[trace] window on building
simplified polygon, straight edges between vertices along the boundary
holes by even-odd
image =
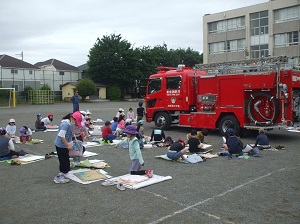
[[[299,43],[299,32],[295,31],[292,32],[291,32],[280,34],[276,34],[274,37],[275,47],[280,47],[294,45],[298,45]]]
[[[12,85],[12,88],[15,88],[15,91],[18,92],[19,90],[18,85]]]
[[[11,74],[18,74],[18,70],[14,69],[11,69]]]
[[[261,11],[263,12],[259,12],[250,14],[250,34],[251,36],[268,34],[268,11]]]
[[[250,49],[251,58],[255,59],[256,58],[268,57],[269,55],[268,44],[263,44],[265,45],[261,45],[251,46]]]
[[[59,75],[64,75],[64,73],[65,72],[61,71],[60,70]]]
[[[166,88],[169,89],[180,89],[181,87],[181,77],[179,76],[175,77],[168,77],[166,80]]]
[[[295,20],[299,19],[299,6],[296,6],[292,7],[276,10],[274,12],[275,23],[286,22],[286,21]]]
[[[33,71],[31,70],[29,70],[29,74],[32,75],[33,73]]]
[[[209,22],[208,27],[209,33],[219,32],[223,32],[229,30],[235,30],[243,28],[245,28],[245,17],[243,16],[244,17],[239,17],[226,20],[219,21],[210,23]]]
[[[209,52],[210,54],[217,53],[224,53],[225,51],[230,52],[244,51],[246,47],[246,40],[244,39],[239,39],[235,40],[231,40],[226,42],[226,45],[225,42],[221,42],[213,43],[209,44]]]
[[[213,43],[209,44],[209,53],[223,53],[225,49],[225,42],[216,42],[218,43]]]

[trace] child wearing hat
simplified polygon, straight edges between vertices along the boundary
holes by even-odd
[[[44,125],[43,121],[42,123],[42,114],[38,113],[40,114],[37,114],[37,118],[35,124],[35,128],[39,130],[45,130],[46,128]]]
[[[102,130],[102,136],[104,143],[112,143],[113,141],[117,136],[113,134],[111,128],[110,129],[111,124],[110,121],[106,121],[105,124],[105,125]]]
[[[9,121],[7,126],[6,127],[7,136],[11,138],[15,136],[16,130],[15,119],[11,118]]]
[[[141,170],[141,166],[143,166],[144,162],[140,148],[140,144],[136,136],[138,133],[135,126],[131,125],[129,125],[124,129],[124,133],[126,133],[127,139],[124,140],[118,143],[115,147],[124,145],[128,145],[129,149],[129,153],[131,161],[130,172],[131,175],[147,175],[150,179],[153,175],[153,170]]]
[[[117,111],[116,117],[119,118],[121,114],[126,115],[124,113],[124,109],[123,108],[119,108],[118,113]]]
[[[82,126],[81,121],[82,123],[82,116],[79,111],[75,111],[77,112],[66,114],[68,115],[64,116],[59,127],[58,133],[56,137],[54,142],[56,149],[58,157],[59,163],[59,168],[60,172],[54,177],[54,182],[57,183],[63,184],[64,183],[68,183],[69,179],[65,177],[65,173],[66,175],[70,170],[70,163],[69,150],[72,150],[72,146],[71,141],[72,143],[73,129],[73,124],[78,126]]]
[[[20,142],[24,144],[24,143],[32,141],[32,132],[30,128],[26,126],[22,126],[19,131],[20,135]]]
[[[52,126],[51,122],[53,121],[53,114],[52,113],[48,113],[47,117],[41,119],[41,123],[43,123],[45,127],[50,126]]]

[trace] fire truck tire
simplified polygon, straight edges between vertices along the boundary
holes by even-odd
[[[231,123],[233,124],[234,128],[237,132],[238,136],[240,132],[240,126],[238,121],[236,117],[232,115],[227,115],[223,117],[222,117],[219,122],[218,125],[219,132],[224,136],[226,131],[228,128],[228,124]]]
[[[159,122],[160,123],[162,124],[161,129],[164,130],[168,130],[170,128],[171,124],[171,120],[169,115],[165,112],[160,112],[156,114],[155,119],[155,124],[156,126]]]

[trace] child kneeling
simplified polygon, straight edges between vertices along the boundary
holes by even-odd
[[[131,175],[147,175],[150,179],[153,175],[153,170],[141,170],[141,166],[143,166],[144,162],[140,148],[140,144],[138,138],[137,140],[136,136],[138,133],[135,126],[131,125],[129,125],[124,129],[124,133],[126,133],[127,138],[124,140],[118,143],[115,147],[119,146],[120,145],[128,145],[129,149],[129,152],[131,161],[130,172]]]

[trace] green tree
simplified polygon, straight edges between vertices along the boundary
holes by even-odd
[[[108,95],[109,99],[113,101],[114,100],[120,100],[121,98],[121,92],[122,92],[120,88],[118,86],[114,85],[113,85],[109,87],[108,91]]]
[[[83,79],[76,83],[76,90],[78,90],[80,96],[81,96],[83,101],[85,101],[86,97],[91,95],[95,93],[96,89],[96,86],[94,82],[90,79]]]
[[[51,87],[49,85],[45,84],[39,89],[42,90],[51,90]]]
[[[134,51],[133,47],[127,40],[123,39],[120,34],[118,35],[112,34],[109,36],[103,36],[100,40],[99,37],[94,45],[90,50],[88,62],[88,67],[87,74],[93,81],[102,83],[110,86],[114,84],[120,87],[122,91],[122,99],[124,95],[124,90],[128,89],[133,84],[135,79],[139,77],[140,73],[138,69],[138,63],[139,59],[136,51]]]

